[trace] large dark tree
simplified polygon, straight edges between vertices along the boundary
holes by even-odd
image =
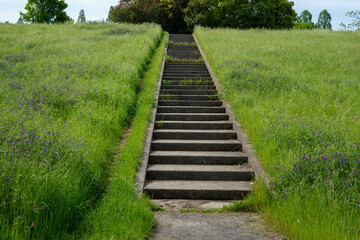
[[[221,1],[217,0],[128,0],[123,0],[110,12],[110,19],[114,22],[127,22],[138,23],[147,21],[160,23],[164,29],[170,32],[189,32],[197,24],[209,27],[227,27],[247,29],[252,28],[285,29],[293,28],[296,14],[293,8],[293,3],[286,0],[225,0]]]
[[[64,0],[28,0],[28,2],[24,8],[29,12],[25,13],[20,12],[20,15],[25,22],[38,23],[62,23],[71,19],[64,10],[68,7]]]

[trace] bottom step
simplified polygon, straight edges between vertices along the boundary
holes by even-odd
[[[244,198],[253,188],[253,183],[245,181],[174,181],[154,180],[152,181],[146,181],[144,189],[144,192],[148,193],[149,196],[155,199],[194,199],[217,200],[240,200]]]

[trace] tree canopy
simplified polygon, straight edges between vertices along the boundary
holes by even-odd
[[[196,24],[209,27],[227,27],[247,29],[252,28],[284,29],[293,28],[296,14],[293,8],[293,3],[286,0],[225,0],[221,1],[217,0],[152,0],[148,1],[142,0],[123,0],[111,10],[110,17],[111,21],[116,22],[130,22],[134,23],[145,22],[155,22],[161,24],[166,31],[173,32],[191,32],[193,28]]]
[[[317,24],[316,25],[317,28],[330,29],[332,29],[331,20],[332,19],[331,16],[325,8],[319,15]]]
[[[82,9],[79,13],[78,20],[77,21],[78,23],[82,23],[86,22],[86,19],[84,10]]]
[[[25,22],[38,23],[61,23],[71,19],[64,10],[68,7],[64,0],[29,0],[25,7],[26,13],[20,12],[20,16]]]

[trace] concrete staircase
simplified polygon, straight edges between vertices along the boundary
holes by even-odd
[[[222,101],[219,99],[216,88],[205,63],[184,63],[184,59],[200,60],[201,56],[192,35],[171,34],[169,39],[172,43],[168,48],[167,54],[172,61],[165,63],[155,123],[146,172],[146,178],[143,191],[155,199],[189,199],[224,200],[236,200],[241,199],[252,190],[252,181],[254,177],[254,170],[247,164],[248,158],[242,151],[242,145],[238,139]]]

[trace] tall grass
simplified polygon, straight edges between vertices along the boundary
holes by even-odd
[[[360,32],[306,31],[273,31],[261,30],[245,31],[225,29],[207,29],[197,27],[195,33],[220,82],[224,96],[230,103],[237,117],[252,141],[259,157],[272,179],[272,195],[264,212],[271,224],[293,239],[358,239],[360,235],[360,103],[360,64]]]
[[[163,54],[166,43],[167,35],[164,35],[163,39],[159,47],[155,53],[152,61],[142,81],[141,91],[138,96],[136,114],[131,129],[130,135],[127,137],[126,142],[120,149],[120,153],[119,157],[115,159],[110,187],[100,205],[89,217],[85,228],[86,234],[86,239],[132,239],[136,240],[148,237],[152,228],[155,223],[152,210],[151,212],[152,203],[147,199],[139,199],[135,192],[134,178],[142,156],[143,150],[143,143],[146,135],[147,127],[155,100],[155,92],[163,58]]]
[[[156,25],[93,24],[65,25],[8,25],[0,24],[0,31],[0,220],[0,239],[47,239],[64,238],[72,234],[83,221],[88,211],[101,199],[106,187],[110,163],[120,138],[134,115],[136,104],[137,94],[140,90],[140,79],[161,37],[161,28]]]

